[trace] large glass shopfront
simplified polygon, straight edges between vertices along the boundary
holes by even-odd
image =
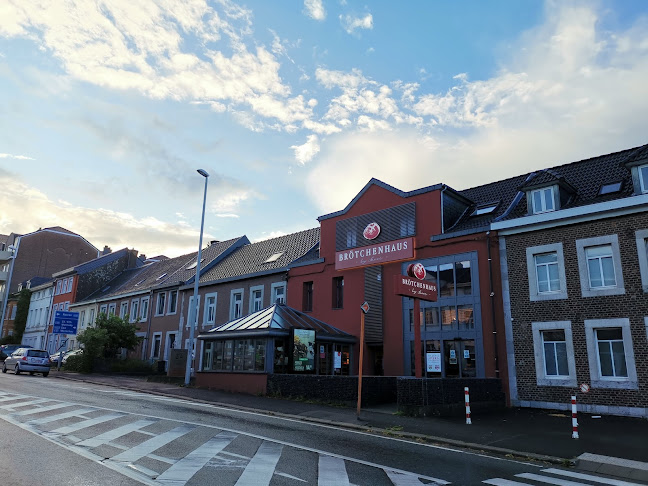
[[[431,259],[420,260],[427,272],[426,280],[437,284],[438,297],[436,302],[421,301],[421,321],[422,352],[420,357],[425,377],[463,378],[484,376],[480,297],[478,281],[477,252],[472,252]],[[410,298],[403,298],[404,345],[406,374],[415,375],[414,356],[414,301]]]

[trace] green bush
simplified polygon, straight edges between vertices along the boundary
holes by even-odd
[[[85,373],[89,373],[92,372],[92,360],[88,360],[84,352],[76,355],[68,357],[65,364],[62,366],[64,370],[69,371]],[[57,362],[53,362],[53,367],[57,366]]]
[[[110,367],[110,372],[129,373],[153,373],[153,367],[149,361],[145,361],[136,359],[127,359],[125,360],[116,360],[111,362]]]

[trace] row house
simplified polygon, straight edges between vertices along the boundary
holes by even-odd
[[[29,282],[29,288],[31,292],[28,317],[21,343],[39,349],[44,349],[46,342],[47,327],[50,317],[54,292],[54,280],[42,278],[43,282],[36,282],[33,280]]]
[[[580,409],[593,413],[648,416],[648,146],[641,147],[530,173],[482,188],[494,198],[506,193],[507,211],[491,227],[499,233],[511,400],[515,406],[567,409],[571,396],[577,395]]]
[[[8,297],[18,289],[18,285],[36,277],[51,278],[52,274],[96,258],[100,255],[99,250],[81,236],[58,226],[38,230],[28,234],[21,235],[13,233],[7,236],[2,243],[3,247],[0,251],[0,317],[0,338],[8,335],[12,329],[12,320],[5,325],[4,318],[8,313],[4,311]]]

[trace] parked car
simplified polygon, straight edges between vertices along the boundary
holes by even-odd
[[[35,373],[41,373],[44,377],[48,376],[50,370],[51,364],[47,351],[38,349],[21,347],[15,351],[5,359],[2,368],[2,372],[6,373],[8,369],[12,369],[17,376],[22,372],[29,372],[31,376]]]
[[[4,345],[0,346],[0,362],[5,360],[5,359],[15,351],[20,348],[31,348],[33,347],[28,345],[12,344],[6,344],[8,345]]]
[[[67,362],[67,358],[71,356],[75,356],[81,354],[83,350],[81,349],[74,349],[76,350],[71,350],[63,352],[63,358],[62,356],[61,364],[65,364]],[[57,364],[59,359],[60,353],[56,353],[49,356],[49,357],[53,364]]]

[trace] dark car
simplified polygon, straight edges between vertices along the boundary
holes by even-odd
[[[33,347],[28,345],[12,344],[6,344],[8,345],[4,345],[0,346],[0,362],[2,362],[15,351],[20,348],[31,348]]]

